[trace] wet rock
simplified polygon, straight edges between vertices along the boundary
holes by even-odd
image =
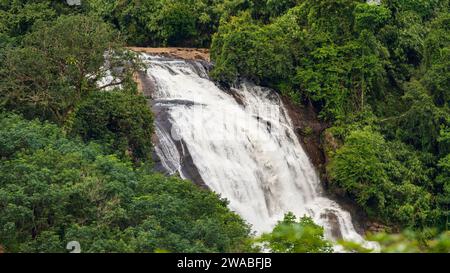
[[[340,229],[339,219],[338,218],[334,212],[335,211],[330,210],[326,210],[326,212],[321,215],[321,218],[326,220],[331,228],[331,235],[333,239],[339,240],[343,238],[342,233]]]
[[[181,149],[182,153],[181,164],[181,171],[186,178],[192,181],[199,186],[203,188],[208,189],[208,187],[201,176],[199,171],[197,167],[193,161],[192,157],[187,147],[185,141],[181,140],[177,142],[177,147],[180,146],[179,149]]]
[[[138,47],[137,47],[129,47],[127,48],[133,51],[158,55],[165,56],[169,58],[176,58],[188,60],[203,60],[209,62],[210,58],[209,50],[204,48],[173,48],[169,47],[163,48]]]
[[[330,188],[326,167],[329,162],[331,153],[337,150],[342,144],[331,133],[328,129],[330,124],[322,121],[318,118],[317,111],[312,104],[296,105],[288,98],[282,96],[282,101],[286,108],[294,126],[296,134],[309,158],[320,174],[323,186],[327,191],[327,195],[332,199],[339,203],[340,206],[351,213],[353,225],[358,233],[363,234],[367,228],[368,217],[360,207],[350,198],[343,191],[339,191],[339,188]]]
[[[134,76],[134,78],[137,84],[138,88],[138,90],[148,99],[152,99],[153,95],[155,91],[156,93],[157,87],[155,80],[144,71],[138,71]]]
[[[391,228],[381,223],[377,222],[369,222],[367,226],[367,232],[370,233],[374,234],[377,233],[388,232],[392,229]]]
[[[305,151],[313,164],[317,169],[321,175],[325,173],[324,167],[326,162],[320,139],[321,134],[328,126],[328,124],[319,120],[317,113],[312,105],[301,105],[301,106],[294,104],[288,97],[281,97],[282,101],[294,126],[296,134]]]
[[[165,135],[171,138],[180,157],[180,170],[176,171],[180,171],[182,176],[192,181],[197,185],[204,188],[208,188],[206,184],[201,176],[199,171],[193,161],[192,157],[186,144],[183,139],[178,139],[176,136],[175,138],[173,133],[165,133]],[[168,111],[170,107],[170,105],[158,103],[159,102],[154,101],[152,106],[152,110],[155,116],[155,126],[160,130],[164,132],[172,132],[172,125],[169,113]],[[165,173],[170,175],[174,173],[171,166],[169,171],[166,167],[165,168],[161,158],[155,153],[154,158],[155,166],[155,170]],[[155,147],[159,146],[160,141],[155,134],[153,141]]]

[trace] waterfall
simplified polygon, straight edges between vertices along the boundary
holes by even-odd
[[[156,114],[156,151],[163,167],[170,173],[179,173],[181,177],[190,179],[204,185],[229,200],[229,207],[243,217],[258,233],[270,231],[286,212],[291,211],[297,216],[309,215],[318,224],[324,227],[326,237],[330,239],[342,238],[348,240],[363,242],[362,237],[356,232],[349,212],[345,211],[334,201],[325,196],[317,174],[293,130],[292,123],[280,98],[274,91],[244,81],[230,90],[223,90],[208,78],[206,63],[173,59],[142,54],[147,69],[145,75],[147,81],[151,83],[152,107]]]

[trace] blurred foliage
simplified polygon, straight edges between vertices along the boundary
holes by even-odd
[[[407,230],[399,234],[392,234],[380,233],[367,236],[366,239],[378,243],[380,249],[376,252],[387,253],[450,253],[450,232],[445,232],[437,235],[436,232],[428,230],[419,233],[409,230]],[[346,251],[352,252],[365,253],[373,252],[373,250],[367,249],[357,243],[341,241],[340,243]]]

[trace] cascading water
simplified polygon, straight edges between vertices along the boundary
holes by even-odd
[[[230,90],[223,90],[209,79],[203,62],[178,60],[143,54],[143,58],[147,65],[146,80],[151,87],[153,108],[156,113],[156,130],[157,136],[156,151],[165,169],[171,173],[177,172],[184,178],[189,178],[204,184],[209,188],[229,200],[231,209],[235,211],[251,224],[257,233],[270,231],[278,220],[282,219],[285,213],[290,211],[298,216],[309,215],[317,223],[325,228],[326,237],[332,239],[341,238],[348,240],[363,242],[362,237],[355,231],[350,214],[324,195],[318,176],[292,128],[291,121],[278,95],[270,89],[260,87],[245,81]]]

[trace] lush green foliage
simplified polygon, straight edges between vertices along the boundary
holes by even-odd
[[[213,43],[213,49],[221,48],[229,50],[233,52],[229,54],[225,50],[221,51],[217,50],[212,53],[218,65],[214,70],[212,74],[216,79],[226,82],[232,81],[238,77],[243,77],[258,82],[264,81],[267,83],[275,81],[288,74],[289,70],[292,70],[291,61],[291,55],[284,43],[282,39],[284,31],[282,26],[275,26],[268,28],[263,28],[253,24],[249,13],[245,13],[240,17],[233,17],[230,23],[222,26]]]
[[[0,164],[0,241],[6,251],[23,252],[65,252],[65,246],[70,240],[80,241],[83,252],[153,252],[159,249],[180,252],[218,252],[241,251],[246,247],[245,241],[250,230],[239,217],[226,208],[227,203],[219,198],[213,193],[199,188],[190,182],[181,180],[174,177],[170,178],[141,169],[134,170],[129,162],[100,152],[99,146],[92,144],[84,144],[79,141],[67,139],[56,125],[34,121],[26,121],[17,116],[2,116],[0,122],[0,149],[2,160]]]
[[[88,2],[90,12],[99,16],[113,25],[125,35],[128,43],[143,46],[205,46],[209,44],[211,35],[217,26],[219,19],[220,6],[223,1],[209,0],[151,0],[147,1],[135,0],[118,1],[98,0],[92,0]]]
[[[84,6],[89,12],[98,16],[109,22],[119,30],[124,33],[129,43],[142,46],[183,46],[206,47],[211,43],[211,37],[217,30],[220,20],[234,15],[245,9],[250,8],[252,17],[260,20],[269,21],[285,12],[296,4],[298,0],[252,0],[150,0],[146,1],[138,0],[113,1],[103,0],[91,0]]]
[[[333,251],[331,243],[324,239],[324,232],[323,228],[315,224],[311,218],[304,216],[297,221],[296,217],[291,213],[287,213],[282,221],[279,221],[271,233],[263,234],[258,240],[258,242],[262,243],[265,248],[270,249],[271,252],[276,253],[328,253]]]
[[[71,133],[77,135],[81,136],[84,141],[89,141],[94,140],[108,146],[109,153],[117,153],[121,157],[130,156],[135,162],[142,161],[147,161],[151,159],[153,126],[153,117],[147,102],[144,97],[136,94],[132,91],[98,91],[93,93],[76,107],[69,120],[67,126]]]
[[[29,1],[23,0],[21,1],[18,0],[14,1],[0,1],[0,32],[2,33],[2,37],[6,39],[1,42],[9,42],[13,43],[22,36],[30,31],[33,25],[37,22],[47,21],[56,18],[56,11],[51,6],[51,1]]]
[[[403,144],[396,142],[387,142],[380,134],[369,129],[352,132],[345,140],[345,145],[336,152],[329,167],[329,171],[332,181],[347,191],[368,212],[370,216],[379,215],[385,220],[412,226],[417,225],[425,226],[430,223],[436,225],[438,221],[445,224],[445,215],[438,215],[432,193],[432,183],[428,177],[430,171],[426,164],[426,158],[421,158],[421,155],[413,151]]]
[[[121,49],[116,38],[116,33],[106,24],[95,18],[83,16],[62,16],[50,24],[35,25],[35,31],[25,36],[21,47],[12,48],[6,52],[4,62],[0,72],[0,76],[3,80],[0,84],[0,102],[8,109],[22,112],[28,117],[40,117],[49,119],[62,123],[66,118],[68,113],[91,91],[122,82],[129,77],[134,67],[134,55]],[[98,86],[98,81],[107,75],[110,70],[115,80],[102,86]],[[123,67],[120,71],[108,69],[112,67]],[[109,66],[104,66],[107,58]],[[109,51],[108,58],[104,53]]]

